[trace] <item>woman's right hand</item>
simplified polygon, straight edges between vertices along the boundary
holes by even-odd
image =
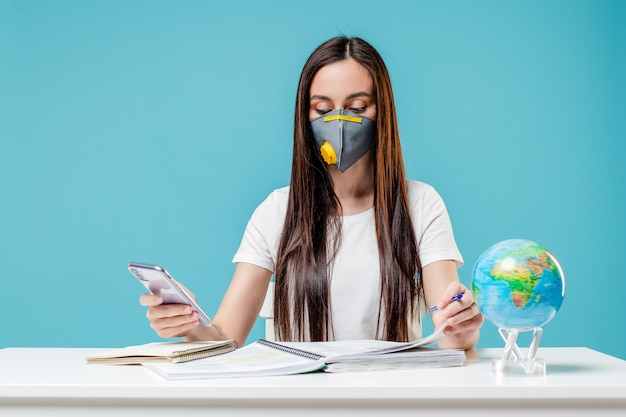
[[[146,316],[150,321],[150,325],[161,338],[184,337],[185,341],[224,340],[235,340],[239,346],[243,346],[258,316],[266,295],[272,272],[268,269],[242,262],[237,264],[233,278],[218,310],[213,318],[212,325],[208,327],[200,326],[199,317],[190,306],[182,304],[163,304],[163,299],[159,296],[144,294],[139,299],[140,305],[148,307]],[[178,283],[195,302],[195,296],[179,282]]]
[[[189,336],[199,325],[199,317],[197,313],[192,310],[191,306],[183,304],[163,304],[163,298],[157,295],[143,294],[139,298],[140,305],[148,307],[146,316],[150,321],[150,326],[161,338],[169,338]]]

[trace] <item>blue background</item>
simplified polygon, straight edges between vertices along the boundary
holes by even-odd
[[[490,245],[508,238],[531,239],[545,246],[558,258],[566,274],[566,298],[557,316],[545,326],[541,346],[585,346],[626,359],[625,311],[622,306],[625,221],[626,58],[626,1],[361,1],[356,3],[205,1],[0,1],[0,278],[3,282],[0,309],[0,346],[115,347],[157,340],[137,300],[143,289],[125,268],[129,260],[161,264],[196,293],[208,314],[214,314],[235,268],[231,261],[251,212],[272,189],[288,184],[296,83],[306,58],[319,43],[340,33],[364,37],[380,51],[390,70],[396,98],[408,176],[433,184],[446,201],[466,264],[459,270],[463,282],[469,286],[474,261]],[[484,324],[479,347],[500,347],[504,345],[493,323]],[[263,323],[259,322],[248,340],[263,336]]]

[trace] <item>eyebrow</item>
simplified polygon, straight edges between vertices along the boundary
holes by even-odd
[[[372,94],[368,93],[364,91],[360,91],[352,93],[345,98],[347,100],[359,97],[366,96],[372,98]],[[331,101],[331,98],[327,96],[321,95],[311,95],[310,100],[318,99],[321,100],[326,100]]]

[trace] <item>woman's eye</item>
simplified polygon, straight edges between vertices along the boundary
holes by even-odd
[[[331,111],[332,110],[326,109],[315,109],[315,110],[319,115],[323,115]]]
[[[363,113],[366,109],[366,107],[350,107],[349,110],[354,113]]]

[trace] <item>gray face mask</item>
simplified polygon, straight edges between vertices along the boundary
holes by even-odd
[[[372,148],[376,137],[376,122],[368,118],[353,113],[338,109],[311,121],[311,126],[316,143],[326,163],[330,165],[335,164],[340,171],[344,172]]]

